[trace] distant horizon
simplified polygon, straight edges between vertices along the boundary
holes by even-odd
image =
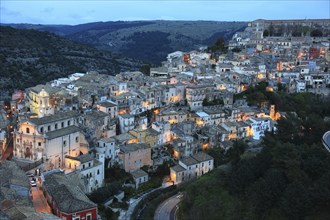
[[[285,18],[283,19],[268,19],[258,18],[260,19],[256,19],[249,21],[243,21],[235,20],[231,21],[217,20],[166,20],[162,19],[146,20],[118,20],[110,21],[112,20],[106,21],[95,21],[77,24],[50,24],[30,23],[4,23],[0,21],[0,24],[11,25],[9,24],[20,25],[39,25],[50,26],[54,25],[69,26],[74,26],[86,24],[97,23],[117,22],[134,22],[153,21],[171,21],[175,22],[179,21],[186,22],[195,22],[199,21],[204,22],[240,22],[247,23],[252,22],[256,20],[280,20],[278,21],[287,20],[329,20],[330,22],[330,18],[314,18],[298,19],[294,18],[290,19]]]
[[[295,0],[256,0],[252,1],[244,0],[208,0],[204,1],[196,0],[159,0],[155,1],[151,0],[126,0],[92,1],[88,0],[82,1],[71,0],[65,1],[60,1],[50,0],[46,1],[36,0],[1,0],[0,13],[0,23],[5,24],[65,25],[75,25],[99,22],[134,21],[153,21],[157,20],[172,21],[201,21],[238,22],[250,22],[259,19],[273,20],[310,19],[326,19],[330,18],[330,2],[327,0],[305,0],[301,1]]]

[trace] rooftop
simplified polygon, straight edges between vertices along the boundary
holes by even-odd
[[[122,133],[124,134],[117,135],[113,137],[112,138],[119,142],[128,141],[134,139],[136,139],[136,137],[129,133]]]
[[[91,161],[95,160],[94,159],[90,154],[83,154],[85,155],[81,155],[76,157],[66,155],[65,158],[68,158],[74,160],[82,162],[80,163],[85,163]]]
[[[86,112],[86,118],[90,119],[88,120],[93,120],[102,119],[108,116],[108,114],[104,112],[100,111],[92,111],[90,112]]]
[[[46,136],[48,136],[48,139],[53,139],[66,135],[78,132],[80,132],[80,129],[78,127],[74,126],[68,126],[70,127],[66,127],[58,130],[51,131],[46,133]]]
[[[103,102],[97,104],[103,107],[107,107],[106,108],[117,106],[117,104],[110,102],[107,101]]]
[[[0,186],[9,185],[7,184],[12,184],[28,188],[30,188],[30,185],[29,180],[24,171],[19,168],[16,164],[16,163],[12,161],[4,160],[4,161],[0,163]]]
[[[209,115],[207,113],[203,112],[196,112],[196,114],[200,117],[209,117]]]
[[[184,169],[183,167],[179,165],[174,165],[176,166],[171,167],[171,169],[178,173],[178,172],[182,172],[185,171],[185,167]]]
[[[183,158],[182,157],[181,162],[187,165],[188,166],[196,164],[198,164],[198,161],[192,157],[190,156],[188,157]]]
[[[143,176],[148,176],[148,173],[147,173],[141,169],[139,169],[137,170],[132,172],[131,174],[133,177],[133,178],[137,179],[135,178],[145,177]]]
[[[57,93],[57,92],[61,91],[61,89],[56,87],[53,87],[49,85],[45,85],[39,84],[41,85],[36,85],[38,86],[28,88],[27,90],[30,90],[36,93],[38,93],[43,89],[50,95]]]
[[[114,139],[109,137],[106,137],[99,140],[100,141],[101,141],[105,143],[110,143],[116,141]]]
[[[203,152],[198,152],[198,153],[191,156],[192,157],[199,162],[209,161],[210,160],[214,160],[214,158],[207,154]]]
[[[53,115],[47,116],[40,118],[32,118],[28,119],[28,121],[36,125],[42,125],[50,123],[59,121],[76,117],[80,114],[78,111],[68,111],[66,112],[59,112]]]
[[[148,144],[144,143],[131,143],[133,144],[129,144],[121,146],[120,147],[121,151],[125,153],[132,152],[139,150],[151,148],[150,147]]]
[[[88,199],[88,198],[75,183],[73,183],[62,173],[54,173],[56,174],[51,174],[45,177],[44,186],[46,192],[50,194],[55,202],[59,210],[68,214],[90,209],[97,208],[97,205]]]

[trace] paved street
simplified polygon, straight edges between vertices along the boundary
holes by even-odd
[[[51,209],[46,200],[46,199],[43,194],[42,190],[39,189],[39,187],[32,187],[31,192],[32,190],[32,195],[34,207],[37,212],[44,212],[51,213]]]
[[[326,149],[330,152],[330,131],[326,132],[323,136],[322,140],[324,145]]]
[[[164,187],[160,187],[155,189],[149,191],[149,192],[144,193],[136,199],[131,199],[131,202],[130,202],[128,210],[124,213],[124,215],[119,216],[119,219],[122,220],[127,220],[131,219],[131,216],[135,208],[141,200],[149,194],[161,188],[165,188]]]
[[[179,193],[175,195],[166,200],[160,205],[159,206],[156,211],[155,214],[154,220],[174,220],[176,219],[175,214],[177,208],[176,206],[181,200],[181,198],[178,198]]]

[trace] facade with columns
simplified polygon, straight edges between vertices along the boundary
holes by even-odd
[[[30,110],[30,112],[36,114],[40,118],[46,116],[52,115],[59,111],[77,109],[78,107],[78,98],[73,95],[69,94],[65,89],[54,87],[47,85],[36,85],[38,86],[28,88],[26,91],[26,105]]]
[[[51,94],[59,91],[59,89],[52,88],[52,92],[48,92],[46,91],[48,87],[47,85],[45,90],[45,87],[39,88],[41,86],[37,86],[31,88],[27,90],[27,104],[30,109],[31,113],[34,113],[38,115],[38,117],[41,117],[54,114],[54,109],[52,99],[50,98]]]
[[[76,118],[79,113],[71,111],[72,112],[63,112],[53,115],[40,118],[30,118],[19,123],[19,129],[14,132],[14,155],[16,158],[27,159],[32,161],[43,160],[50,169],[63,167],[64,161],[66,155],[73,156],[77,156],[81,153],[87,153],[88,151],[87,146],[83,145],[84,140],[84,136],[80,133],[80,129],[76,125]]]

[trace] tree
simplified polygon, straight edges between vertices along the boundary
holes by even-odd
[[[232,52],[238,53],[241,52],[242,49],[238,47],[236,47],[232,49]]]
[[[225,152],[223,148],[219,147],[213,147],[215,148],[211,148],[207,150],[207,154],[208,154],[214,158],[214,166],[217,167],[225,163],[226,161],[224,159],[224,154]]]
[[[95,103],[95,102],[97,99],[95,94],[93,94],[91,95],[92,103],[91,107],[93,107]]]
[[[214,42],[214,44],[207,48],[213,52],[217,52],[217,51],[225,53],[227,52],[228,48],[225,43],[224,37],[222,36]]]
[[[273,36],[275,31],[275,29],[273,25],[274,24],[270,24],[269,29],[269,36]]]
[[[310,36],[313,37],[322,37],[323,36],[323,32],[322,31],[318,29],[315,29],[311,31]]]
[[[148,76],[150,76],[150,64],[146,64],[142,66],[141,66],[139,70],[143,73]]]
[[[268,37],[270,33],[269,32],[268,30],[264,30],[263,32],[263,36],[266,37]]]

